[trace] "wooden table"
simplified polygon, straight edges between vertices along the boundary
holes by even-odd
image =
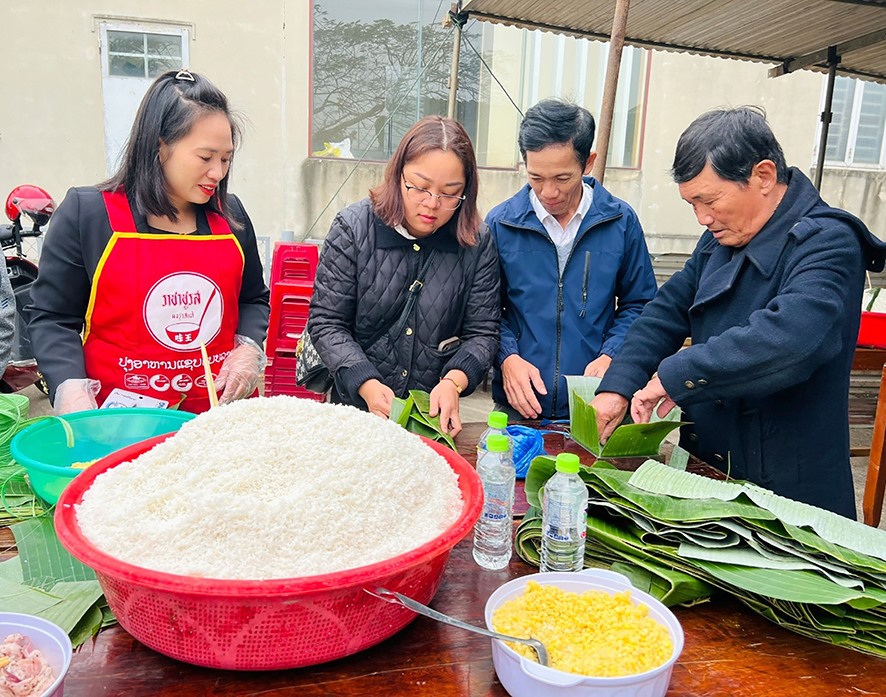
[[[181,663],[147,649],[118,626],[102,632],[75,653],[65,686],[65,697],[213,697],[223,695],[258,697],[341,695],[374,697],[425,696],[443,697],[452,696],[478,697],[506,695],[492,667],[490,640],[420,617],[392,638],[362,653],[323,665],[269,673],[242,673],[205,669]],[[668,695],[672,697],[830,697],[886,694],[886,661],[807,639],[773,625],[725,595],[698,607],[674,609],[686,634],[685,648],[675,667]],[[496,572],[482,570],[472,561],[470,536],[454,549],[433,606],[440,611],[481,625],[486,598],[503,582],[536,571],[515,557],[507,568]],[[458,439],[459,449],[473,462],[473,447],[484,425],[470,423]],[[558,435],[546,438],[549,452],[565,449],[581,453],[584,463],[593,458]],[[711,474],[706,465],[696,463],[690,467]]]

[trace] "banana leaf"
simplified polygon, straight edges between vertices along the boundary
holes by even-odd
[[[681,543],[678,548],[678,553],[684,558],[759,569],[809,571],[823,576],[833,583],[845,588],[864,589],[864,582],[859,578],[828,570],[824,566],[815,564],[796,556],[763,553],[748,547],[726,548],[712,548],[689,543]]]
[[[821,539],[862,554],[886,561],[886,534],[881,530],[866,526],[833,513],[783,497],[749,483],[715,481],[702,476],[665,467],[650,459],[634,473],[630,480],[631,485],[651,493],[678,496],[686,500],[697,499],[712,499],[735,500],[743,497],[759,508],[767,511],[784,524],[812,529]]]
[[[632,531],[595,516],[588,516],[588,539],[591,543],[591,550],[604,548],[614,552],[623,561],[613,562],[612,569],[616,563],[631,580],[635,577],[644,584],[636,586],[649,593],[667,605],[690,605],[707,600],[714,591],[709,585],[687,572],[677,568],[662,556],[654,558],[646,552],[648,548],[639,541]],[[629,572],[627,567],[633,567],[634,571]]]
[[[521,559],[532,566],[539,567],[541,562],[540,553],[540,545],[542,533],[542,522],[540,509],[530,506],[524,516],[515,533],[514,543],[515,551]]]
[[[50,592],[54,596],[60,598],[60,602],[44,611],[39,615],[57,624],[71,636],[72,642],[77,638],[80,642],[92,636],[97,632],[101,622],[101,611],[96,605],[103,597],[103,592],[97,580],[92,581],[60,582],[54,585]],[[84,632],[83,619],[87,619],[86,625],[93,631]],[[80,626],[79,636],[70,635]],[[96,621],[95,612],[99,613]],[[84,633],[89,635],[80,637]]]
[[[56,535],[52,517],[44,516],[23,521],[10,526],[15,538],[23,571],[23,582],[27,585],[48,590],[58,582],[69,581],[94,581],[96,577],[94,571],[72,556],[62,546]]]
[[[96,634],[101,628],[117,621],[109,610],[94,571],[71,556],[58,541],[51,516],[42,516],[17,523],[11,527],[20,554],[0,565],[0,611],[25,612],[43,617],[57,624],[66,631],[75,647]]]
[[[814,573],[803,571],[740,566],[732,564],[695,560],[694,565],[726,584],[772,599],[779,599],[797,603],[807,603],[815,605],[837,604],[869,600],[873,606],[883,603],[875,595],[862,591],[842,587],[829,581]]]
[[[406,428],[413,406],[413,401],[411,396],[406,399],[397,398],[393,398],[389,419],[393,421],[402,427]]]
[[[410,432],[426,437],[446,445],[453,450],[457,449],[451,436],[443,431],[438,417],[431,417],[429,413],[430,409],[430,397],[427,392],[416,390],[410,390],[407,399],[394,398],[388,419],[393,421]]]
[[[842,564],[853,567],[882,572],[886,572],[886,563],[882,560],[827,541],[819,536],[802,528],[791,525],[785,525],[786,533],[796,541],[808,548],[821,552],[828,556],[838,558]]]
[[[663,522],[684,522],[699,520],[704,521],[721,518],[774,518],[773,514],[752,504],[733,500],[722,500],[714,497],[703,499],[703,504],[694,500],[678,498],[673,496],[663,496],[659,493],[636,487],[633,483],[636,472],[632,475],[621,472],[616,473],[610,470],[592,470],[594,476],[611,491],[617,494],[653,519]],[[669,472],[684,473],[653,461],[648,461]],[[688,475],[702,479],[706,479],[698,475]]]
[[[45,504],[32,489],[27,480],[25,470],[13,462],[10,466],[0,468],[0,525],[8,525],[14,522],[43,515],[46,511]]]
[[[117,622],[112,613],[107,619],[103,609],[107,607],[98,581],[66,581],[55,583],[49,591],[27,585],[22,582],[7,580],[6,575],[16,575],[9,570],[16,566],[19,579],[23,576],[20,557],[15,557],[3,563],[4,577],[0,579],[0,612],[16,612],[37,615],[55,623],[67,632],[75,648],[98,632],[101,628]]]
[[[8,525],[13,522],[42,515],[45,511],[45,504],[38,498],[29,485],[24,470],[12,458],[10,450],[10,442],[18,432],[39,421],[50,417],[44,416],[33,418],[28,418],[30,402],[26,396],[19,394],[0,394],[0,525]]]
[[[542,488],[544,484],[555,472],[555,458],[548,456],[542,455],[534,457],[531,462],[525,478],[524,489],[527,500],[530,506],[540,509],[541,505]]]
[[[23,576],[21,566],[21,562],[17,555],[0,563],[0,580],[20,584],[23,582]]]
[[[680,470],[685,470],[687,469],[690,457],[690,453],[678,445],[674,445],[671,455],[667,463],[670,467]]]
[[[427,392],[419,390],[410,390],[409,394],[419,412],[427,414],[430,410],[430,394]]]
[[[14,435],[32,422],[28,418],[30,401],[26,396],[19,394],[0,394],[0,465],[5,466],[9,464],[12,458],[9,448],[9,444]]]
[[[596,456],[609,458],[622,457],[656,456],[659,452],[662,442],[672,431],[688,423],[679,420],[680,410],[674,409],[663,419],[640,424],[630,423],[618,426],[605,443],[601,445],[597,426],[596,409],[578,395],[573,395],[573,408],[570,414],[570,430],[572,438],[583,447]]]
[[[613,562],[609,568],[628,577],[634,587],[648,593],[668,606],[691,606],[709,601],[714,588],[689,574],[674,569],[661,566],[641,557],[632,563],[622,562]]]

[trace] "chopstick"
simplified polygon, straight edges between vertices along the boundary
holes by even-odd
[[[200,344],[203,366],[207,384],[207,388],[211,407],[216,407],[219,405],[218,398],[211,370],[205,343],[201,342]]]

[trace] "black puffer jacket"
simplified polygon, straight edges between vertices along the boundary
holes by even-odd
[[[378,379],[402,397],[411,389],[431,390],[450,369],[461,369],[470,379],[464,394],[470,393],[485,376],[497,351],[500,310],[499,267],[493,241],[484,226],[477,247],[460,247],[455,234],[456,217],[428,238],[415,241],[406,239],[376,216],[367,198],[341,211],[334,220],[321,254],[307,328],[321,358],[334,377],[338,400],[366,409],[357,390],[368,379]],[[430,250],[437,250],[405,329],[396,337],[391,335],[407,299],[407,292]],[[461,344],[441,353],[438,345],[453,337],[459,337]],[[385,334],[375,339],[386,328]]]

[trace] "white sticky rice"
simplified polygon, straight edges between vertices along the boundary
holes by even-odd
[[[77,507],[77,519],[84,534],[100,549],[115,558],[152,570],[220,579],[254,579],[289,578],[334,572],[385,560],[415,548],[438,536],[459,517],[463,504],[455,473],[441,456],[398,425],[348,406],[323,404],[290,396],[244,400],[211,410],[184,424],[177,434],[132,461],[117,466],[98,476]]]

